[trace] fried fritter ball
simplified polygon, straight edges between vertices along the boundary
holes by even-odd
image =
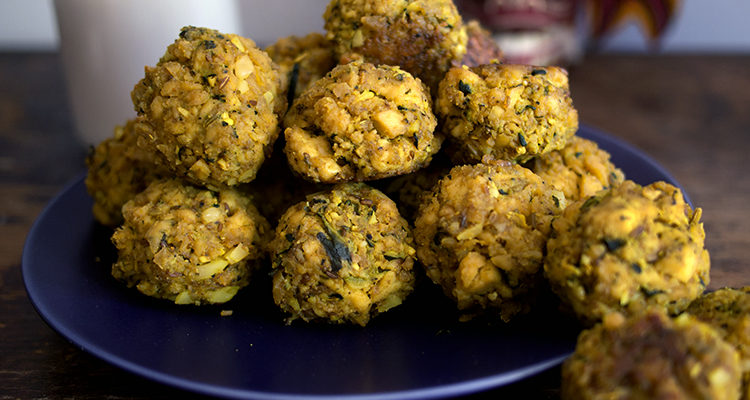
[[[460,62],[454,62],[452,66],[457,66],[466,65],[470,67],[474,67],[485,64],[498,63],[503,61],[503,53],[489,31],[482,27],[478,20],[471,20],[466,23],[467,38],[466,52]]]
[[[610,154],[604,150],[599,148],[596,142],[577,136],[573,136],[565,147],[559,150],[554,150],[532,160],[528,166],[547,183],[564,192],[567,200],[571,202],[593,195],[600,190],[618,185],[624,181],[625,177],[623,172],[610,161]]]
[[[282,92],[286,93],[286,97],[289,104],[304,91],[315,81],[321,78],[338,64],[333,51],[333,43],[326,39],[324,35],[315,32],[301,37],[295,36],[283,37],[265,49],[273,61],[279,65],[282,78]]]
[[[396,66],[375,66],[369,63],[353,62],[335,68],[323,78],[313,83],[311,87],[296,99],[285,118],[285,151],[291,168],[306,179],[317,182],[332,183],[347,181],[365,181],[410,173],[428,164],[433,154],[439,150],[443,138],[434,135],[436,119],[432,112],[428,91],[420,81]]]
[[[138,116],[136,130],[141,137],[139,144],[159,154],[164,164],[178,176],[187,178],[195,184],[215,188],[252,181],[280,132],[279,117],[286,107],[286,100],[280,93],[281,82],[278,69],[265,52],[258,49],[253,41],[233,34],[224,34],[206,28],[184,27],[155,67],[145,67],[145,77],[137,83],[131,95]]]
[[[551,219],[562,211],[565,201],[562,192],[554,190],[529,170],[511,162],[488,160],[487,163],[454,167],[433,189],[429,196],[424,196],[416,217],[414,232],[419,262],[424,265],[428,277],[442,288],[446,295],[456,301],[458,309],[464,311],[466,317],[483,312],[497,313],[506,322],[517,314],[529,311],[540,282],[544,247],[549,235]]]
[[[177,304],[223,303],[231,299],[239,289],[247,285],[251,274],[256,269],[258,259],[262,256],[271,232],[269,224],[258,212],[249,198],[232,189],[226,189],[216,192],[187,185],[176,179],[155,181],[123,206],[124,224],[116,230],[112,238],[118,252],[118,258],[112,267],[112,276],[149,296],[171,300]]]
[[[568,85],[567,71],[557,67],[536,67],[524,65],[489,64],[471,68],[461,67],[452,68],[440,83],[435,106],[437,116],[441,122],[443,131],[455,147],[453,156],[457,161],[478,162],[487,154],[494,158],[524,162],[535,156],[563,147],[578,129],[578,114],[573,106]]]
[[[466,52],[467,34],[460,15],[452,0],[331,0],[324,14],[326,37],[336,43],[335,51],[340,57],[340,62],[344,63],[358,59],[378,65],[382,64],[398,66],[418,77],[433,91],[454,61],[461,60]]]
[[[726,341],[737,349],[740,357],[743,374],[743,399],[750,399],[750,287],[744,287],[739,289],[729,288],[723,288],[702,295],[692,302],[686,311],[700,320],[707,323],[717,330]]]
[[[602,319],[607,313],[617,311],[629,316],[652,306],[665,308],[670,314],[679,313],[704,291],[709,282],[710,259],[704,247],[705,234],[700,219],[702,211],[699,207],[694,210],[684,201],[681,189],[661,181],[644,187],[626,179],[621,185],[599,192],[595,195],[570,204],[561,216],[553,221],[553,232],[548,243],[544,271],[552,289],[583,323],[592,323]]]
[[[87,157],[86,162],[88,173],[85,180],[85,184],[94,201],[92,211],[95,218],[101,224],[114,227],[122,223],[122,207],[125,203],[147,187],[153,181],[169,175],[168,170],[160,165],[154,154],[136,146],[137,136],[134,131],[134,121],[130,120],[123,126],[117,126],[114,131],[114,136],[104,140],[95,147]]]
[[[620,314],[610,314],[603,323],[581,333],[574,354],[564,362],[562,369],[561,399],[566,400],[611,399],[651,400],[656,399],[720,399],[735,400],[739,398],[740,382],[740,367],[737,352],[708,325],[687,314],[671,319],[664,313],[652,310],[626,319]]]
[[[338,324],[349,323],[365,326],[372,317],[399,305],[413,289],[415,280],[413,239],[407,223],[399,214],[394,202],[379,191],[361,183],[343,183],[328,191],[310,195],[306,200],[291,207],[281,218],[270,246],[274,271],[273,282],[273,297],[277,305],[285,312],[291,315],[289,321],[299,318],[305,321],[320,321]]]

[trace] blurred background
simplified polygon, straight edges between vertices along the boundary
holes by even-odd
[[[67,89],[77,130],[83,143],[97,143],[111,134],[112,127],[134,116],[129,94],[133,86],[143,75],[143,65],[154,65],[184,25],[206,26],[228,33],[238,33],[254,40],[263,48],[282,36],[300,35],[323,30],[323,11],[330,0],[102,0],[3,0],[0,4],[0,52],[59,52],[63,63]],[[475,19],[490,31],[504,53],[505,62],[544,65],[556,64],[571,67],[581,62],[587,53],[685,54],[750,53],[750,24],[745,20],[750,14],[750,0],[454,0],[466,20]]]
[[[746,20],[750,14],[750,0],[684,0],[678,3],[674,19],[663,35],[659,52],[750,52],[750,23]],[[59,49],[60,41],[53,0],[3,0],[0,4],[0,51],[17,50],[47,51]],[[308,14],[309,23],[292,25],[284,22],[280,17],[290,0],[265,1],[259,0],[240,0],[241,3],[247,3],[246,18],[253,20],[253,3],[276,4],[272,8],[276,15],[268,15],[262,20],[268,23],[257,28],[247,27],[243,29],[252,32],[267,28],[284,30],[282,32],[303,33],[308,26],[322,30],[322,9],[328,0],[305,0],[313,10],[317,7],[321,12]],[[602,50],[618,52],[638,52],[652,50],[647,41],[638,21],[631,20],[615,28],[602,44]],[[599,3],[638,3],[646,5],[657,2],[628,0],[624,1],[602,1]],[[540,3],[533,0],[516,0],[515,3]]]

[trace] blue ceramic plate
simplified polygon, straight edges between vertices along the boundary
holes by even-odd
[[[540,311],[507,324],[479,321],[458,324],[454,307],[434,286],[423,281],[403,305],[375,318],[366,328],[301,323],[284,325],[283,317],[272,302],[268,278],[264,276],[223,306],[178,306],[145,296],[114,281],[109,272],[115,251],[109,241],[111,231],[93,222],[91,203],[81,176],[50,202],[33,226],[25,244],[22,263],[24,281],[30,298],[42,318],[56,331],[82,349],[124,369],[159,382],[195,392],[228,398],[277,399],[350,398],[355,399],[420,399],[464,395],[510,383],[558,364],[572,352],[579,328],[576,323],[553,312]],[[612,154],[612,160],[630,178],[643,185],[661,179],[676,184],[673,178],[648,156],[621,141],[583,125],[578,135],[594,140]],[[221,310],[233,310],[232,316],[220,316]]]

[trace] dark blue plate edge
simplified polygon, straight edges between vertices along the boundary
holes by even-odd
[[[22,253],[22,275],[25,288],[35,310],[47,325],[75,346],[86,352],[111,364],[142,377],[179,389],[201,394],[226,398],[246,399],[315,400],[323,399],[352,400],[380,400],[411,399],[418,400],[467,395],[511,383],[533,375],[560,364],[568,355],[562,356],[508,373],[480,378],[441,386],[401,391],[346,395],[321,395],[295,394],[232,389],[209,383],[199,383],[160,372],[123,359],[112,354],[107,350],[81,338],[70,329],[40,308],[35,300],[37,295],[32,284],[28,281],[29,249],[32,237],[36,236],[40,226],[64,195],[86,177],[85,170],[67,184],[47,205],[33,223],[25,242]],[[577,135],[595,141],[602,148],[620,148],[637,156],[638,160],[665,177],[667,181],[682,188],[670,173],[640,149],[620,139],[588,125],[581,124]],[[687,204],[692,204],[683,187],[683,195]]]

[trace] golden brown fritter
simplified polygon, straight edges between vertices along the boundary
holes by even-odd
[[[123,206],[124,224],[116,230],[112,238],[118,252],[118,258],[112,267],[112,275],[130,287],[135,286],[140,292],[149,296],[171,300],[178,304],[222,303],[231,299],[241,287],[246,286],[259,258],[263,255],[270,233],[270,226],[255,208],[249,198],[232,189],[225,189],[218,192],[197,188],[173,179],[154,182]]]
[[[529,311],[540,281],[544,247],[548,237],[552,218],[561,212],[565,202],[562,192],[554,190],[529,170],[511,162],[490,160],[486,163],[455,167],[438,183],[429,196],[424,196],[417,214],[414,231],[418,259],[433,282],[441,286],[446,295],[456,301],[458,308],[468,314],[485,311],[498,314],[506,322],[517,314]]]
[[[306,321],[321,321],[333,323],[352,323],[365,326],[372,317],[400,304],[413,289],[415,277],[413,240],[406,221],[399,216],[395,203],[380,192],[361,183],[338,184],[331,190],[308,196],[306,200],[291,207],[281,218],[270,246],[274,271],[273,282],[273,296],[277,305],[293,319],[300,318]]]
[[[638,313],[650,306],[662,307],[672,314],[681,312],[704,291],[709,282],[710,261],[708,252],[704,248],[704,231],[700,218],[703,211],[698,207],[694,212],[684,200],[680,189],[664,182],[656,182],[644,187],[626,179],[621,185],[599,192],[595,195],[570,204],[561,216],[553,221],[553,232],[548,243],[544,271],[552,289],[574,312],[584,323],[592,323],[602,319],[609,312],[617,311],[627,315]]]
[[[428,164],[440,147],[442,139],[434,134],[436,121],[431,109],[431,100],[424,85],[408,73],[395,66],[375,66],[369,63],[353,62],[335,68],[296,99],[285,118],[285,150],[291,169],[311,181],[329,183],[348,181],[363,181],[410,173]]]
[[[619,314],[610,314],[603,323],[581,333],[574,354],[563,363],[561,393],[562,400],[613,399],[651,400],[660,399],[738,399],[740,387],[740,367],[737,352],[709,326],[685,313],[671,320],[664,312],[651,311],[625,319]]]
[[[564,192],[567,200],[571,202],[593,195],[600,190],[619,185],[625,178],[624,173],[610,161],[610,154],[604,150],[599,148],[596,142],[577,136],[573,136],[564,148],[559,150],[554,150],[532,160],[528,166],[533,171],[549,184]]]
[[[436,113],[441,123],[443,133],[452,141],[449,146],[456,161],[479,162],[487,154],[494,158],[524,162],[535,156],[563,147],[578,129],[578,114],[573,106],[568,85],[567,71],[557,67],[537,67],[524,65],[490,64],[471,68],[461,67],[452,68],[440,83],[435,106]]]
[[[467,35],[461,17],[452,0],[331,0],[324,14],[326,37],[336,43],[335,51],[340,58],[341,63],[359,59],[378,65],[382,64],[386,65],[399,66],[420,79],[433,91],[453,62],[462,59],[466,51]]]
[[[151,182],[168,175],[168,171],[158,163],[155,155],[136,146],[137,136],[134,131],[134,121],[130,120],[123,126],[117,126],[114,131],[114,136],[103,141],[96,146],[87,157],[86,162],[88,173],[85,180],[86,187],[94,201],[92,211],[96,220],[105,226],[115,226],[122,223],[122,207],[125,203],[147,187]]]
[[[287,101],[291,104],[292,100],[305,90],[315,81],[321,78],[338,63],[333,50],[333,42],[326,39],[324,35],[314,32],[302,37],[292,36],[281,38],[265,50],[272,60],[279,65],[282,78],[282,91],[286,96]]]
[[[185,27],[155,67],[146,67],[145,76],[135,87],[132,93],[133,102],[138,115],[136,130],[141,137],[138,144],[159,154],[164,164],[178,176],[187,178],[196,184],[215,188],[252,181],[279,134],[279,116],[286,108],[286,100],[280,93],[281,82],[278,69],[265,52],[258,49],[253,41],[233,34],[224,34],[205,28]]]
[[[744,287],[739,289],[729,288],[724,288],[711,292],[703,294],[691,303],[686,311],[715,328],[727,342],[735,347],[739,353],[743,375],[743,399],[750,399],[750,287]]]

